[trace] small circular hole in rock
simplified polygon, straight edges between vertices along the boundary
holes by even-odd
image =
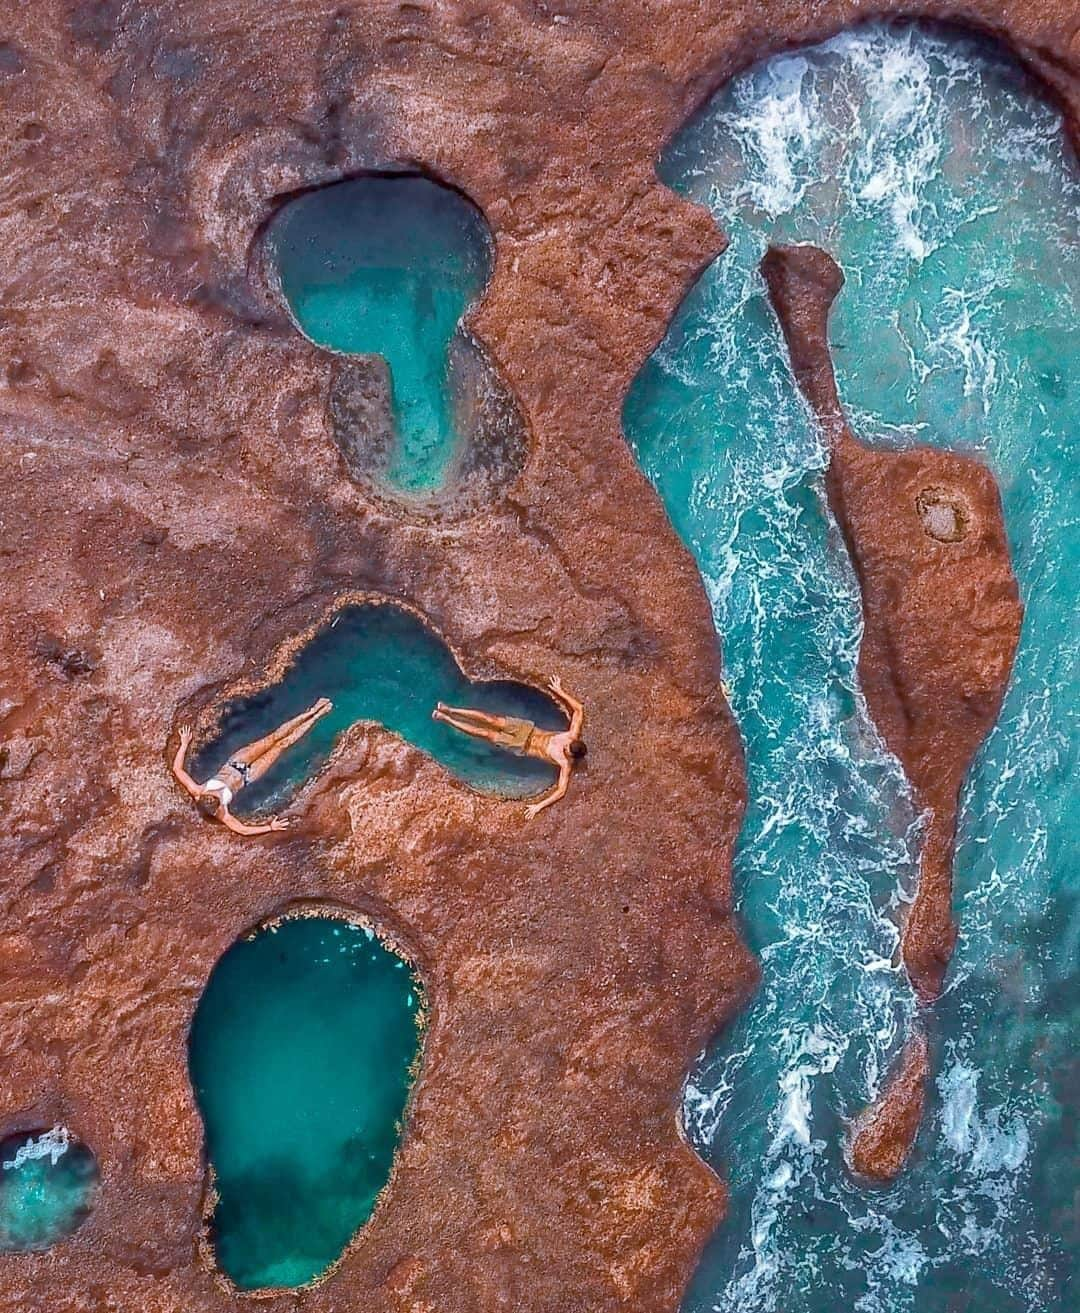
[[[931,487],[921,490],[916,499],[916,506],[924,531],[930,536],[942,542],[956,542],[967,536],[970,526],[971,515],[965,500],[958,494],[942,487]]]
[[[63,1126],[58,1125],[51,1128],[26,1131],[0,1138],[0,1252],[27,1252],[44,1250],[74,1232],[89,1215],[100,1177],[95,1155]]]

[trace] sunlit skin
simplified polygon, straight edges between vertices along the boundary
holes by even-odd
[[[204,785],[195,781],[185,768],[185,759],[194,734],[189,726],[179,731],[179,745],[172,764],[172,771],[178,781],[196,802],[203,815],[218,820],[234,833],[247,837],[286,830],[290,822],[276,818],[265,824],[246,824],[232,815],[228,804],[239,790],[261,777],[274,765],[283,753],[305,735],[319,719],[332,709],[332,702],[322,697],[308,710],[285,722],[270,734],[234,752],[226,763]]]
[[[524,720],[439,704],[433,714],[433,719],[443,722],[464,733],[521,755],[536,758],[553,764],[559,772],[558,781],[548,793],[525,808],[525,816],[529,820],[565,796],[573,769],[586,753],[581,735],[584,719],[583,704],[564,689],[558,675],[549,678],[548,686],[570,718],[569,727],[564,731],[545,731]]]

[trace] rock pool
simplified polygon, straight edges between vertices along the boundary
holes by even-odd
[[[540,792],[554,780],[554,769],[543,762],[497,750],[430,719],[437,701],[531,719],[544,728],[565,728],[566,720],[548,697],[533,687],[509,681],[469,682],[444,641],[412,612],[391,604],[368,602],[343,606],[297,653],[281,679],[250,697],[238,699],[226,708],[219,734],[198,752],[193,768],[201,777],[215,770],[234,749],[265,734],[324,695],[332,699],[335,707],[297,746],[289,750],[268,774],[238,794],[234,809],[240,814],[280,806],[328,757],[339,734],[358,721],[377,722],[439,760],[458,777],[478,789],[509,797],[523,797]]]
[[[45,1250],[76,1230],[89,1214],[99,1178],[96,1160],[89,1148],[73,1138],[66,1128],[57,1125],[53,1129],[9,1135],[0,1140],[0,1252]]]
[[[389,1177],[419,1046],[423,995],[406,961],[386,947],[369,927],[322,914],[283,920],[235,944],[216,965],[195,1015],[190,1038],[190,1073],[205,1129],[207,1153],[219,1198],[209,1225],[217,1262],[238,1288],[297,1287],[316,1278],[335,1262],[356,1231],[367,1221]]]
[[[440,490],[469,455],[463,448],[469,386],[495,387],[482,379],[487,367],[462,326],[463,315],[479,297],[489,277],[492,261],[489,237],[479,211],[458,193],[426,177],[410,174],[370,174],[309,192],[286,203],[270,225],[266,243],[283,294],[299,327],[315,342],[349,356],[380,356],[387,364],[394,434],[380,435],[376,414],[368,405],[354,423],[366,432],[354,436],[365,448],[370,480],[408,498],[422,498]]]

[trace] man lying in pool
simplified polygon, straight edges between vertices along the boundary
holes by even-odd
[[[277,818],[265,824],[248,825],[233,817],[229,810],[229,803],[240,790],[266,773],[286,750],[307,733],[318,720],[332,709],[332,702],[322,697],[305,712],[287,721],[270,734],[236,751],[214,776],[200,786],[184,769],[185,758],[192,739],[192,730],[187,727],[181,728],[179,746],[172,764],[174,776],[194,799],[197,808],[204,817],[221,821],[228,829],[237,834],[250,836],[285,830],[289,822]]]
[[[433,714],[434,719],[445,723],[460,731],[522,756],[527,756],[550,762],[560,771],[558,781],[548,794],[525,808],[525,816],[530,819],[565,795],[572,770],[586,755],[586,746],[581,737],[584,715],[583,705],[563,688],[558,675],[550,677],[549,687],[571,719],[568,729],[560,732],[542,730],[529,720],[489,714],[474,710],[450,707],[440,702]]]

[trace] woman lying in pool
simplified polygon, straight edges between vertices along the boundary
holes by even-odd
[[[310,730],[316,721],[333,709],[329,699],[321,698],[307,711],[287,721],[272,733],[236,751],[211,779],[200,785],[185,770],[184,761],[192,739],[192,730],[186,727],[181,729],[179,746],[172,765],[174,776],[193,798],[200,813],[209,819],[218,819],[232,832],[246,836],[259,835],[288,828],[288,821],[275,819],[265,824],[248,825],[234,818],[229,810],[229,804],[237,792],[266,773],[286,749],[294,744]]]
[[[586,755],[586,745],[580,736],[584,720],[584,706],[563,688],[558,675],[550,677],[549,687],[570,717],[568,730],[556,732],[542,730],[529,720],[489,714],[474,710],[450,707],[440,702],[433,714],[434,719],[443,722],[462,732],[504,748],[520,756],[529,756],[552,763],[560,771],[557,783],[544,797],[526,807],[525,814],[529,820],[565,795],[572,770]]]

